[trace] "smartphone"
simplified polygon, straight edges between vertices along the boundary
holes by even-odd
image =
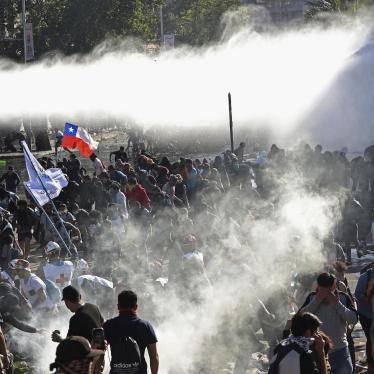
[[[103,328],[94,328],[92,331],[92,337],[93,345],[95,345],[97,347],[104,347],[105,345],[105,341],[104,332]]]

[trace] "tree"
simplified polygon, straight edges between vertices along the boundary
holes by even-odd
[[[165,25],[169,31],[174,31],[178,40],[184,43],[195,45],[202,45],[217,39],[220,21],[225,12],[236,9],[243,4],[241,0],[173,0],[166,8],[164,13],[166,20]]]
[[[27,20],[33,24],[35,53],[37,58],[53,51],[59,51],[66,55],[88,53],[100,43],[111,38],[134,36],[146,41],[159,39],[160,31],[159,8],[164,3],[165,15],[165,30],[176,33],[177,40],[192,45],[200,45],[210,42],[218,36],[218,27],[221,17],[226,11],[235,9],[242,4],[242,0],[26,0],[27,14]],[[22,39],[21,1],[0,0],[0,18],[6,19],[7,27],[12,38]],[[0,43],[0,50],[2,54],[13,59],[21,60],[23,53],[22,41]]]
[[[84,54],[89,52],[99,44],[105,40],[112,37],[133,36],[138,37],[144,40],[153,39],[158,36],[159,24],[159,9],[162,0],[33,0],[27,0],[27,20],[33,24],[35,53],[38,58],[48,52],[59,51],[66,55],[75,54]],[[7,23],[11,38],[22,38],[22,12],[21,1],[0,0],[0,25]],[[22,41],[0,43],[0,52],[7,57],[20,60],[23,53],[23,46]]]

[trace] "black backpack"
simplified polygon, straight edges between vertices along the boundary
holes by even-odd
[[[110,374],[137,374],[141,366],[141,361],[142,361],[139,347],[137,343],[132,337],[126,336],[117,342],[111,344],[111,354],[112,354]]]
[[[284,346],[280,343],[273,352],[277,355],[274,361],[270,363],[268,374],[279,374],[279,366],[282,360],[293,350],[299,353],[301,361],[305,364],[305,367],[300,367],[301,373],[314,373],[315,366],[310,354],[307,353],[300,347],[295,343],[291,343]]]
[[[372,262],[362,268],[360,271],[360,275],[361,275],[367,272],[369,273],[369,272],[373,271],[374,266],[374,262]]]

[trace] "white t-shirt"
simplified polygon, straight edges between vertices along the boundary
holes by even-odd
[[[23,293],[28,300],[31,304],[33,308],[39,309],[44,308],[52,309],[54,305],[52,301],[50,300],[48,296],[44,303],[34,306],[39,297],[38,293],[42,288],[47,296],[46,286],[44,282],[36,275],[31,273],[28,279],[20,279],[20,287]]]
[[[189,252],[183,255],[183,260],[186,261],[194,261],[202,265],[203,267],[204,263],[204,257],[203,255],[200,251],[196,250],[192,251],[194,252]]]
[[[117,205],[121,212],[122,213],[126,216],[128,215],[127,209],[126,198],[125,194],[121,191],[119,191],[114,195],[113,199],[113,203]]]
[[[43,270],[45,278],[53,282],[61,289],[71,284],[72,279],[74,271],[74,264],[70,261],[65,261],[61,260],[54,263],[48,263],[43,266]]]
[[[98,176],[105,170],[103,165],[101,161],[101,160],[96,157],[93,162],[94,167],[96,175]]]
[[[91,283],[100,288],[108,288],[113,289],[113,282],[110,281],[100,277],[92,275],[82,275],[77,278],[77,283],[80,290],[84,280],[85,280]]]
[[[92,289],[97,291],[100,289],[106,289],[104,288],[110,289],[114,289],[113,282],[97,276],[91,275],[82,275],[77,278],[77,282],[78,288],[83,298],[90,296],[85,294],[85,290],[83,288],[82,290],[82,285],[85,280],[91,284],[92,288]]]

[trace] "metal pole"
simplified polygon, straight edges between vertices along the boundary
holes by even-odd
[[[60,233],[49,216],[46,212],[44,208],[38,203],[37,199],[33,196],[32,192],[28,189],[26,185],[25,186],[26,189],[33,198],[35,202],[39,208],[45,215],[49,223],[53,228],[56,233],[63,244],[69,255],[71,256],[71,253],[68,247],[62,237]]]
[[[26,23],[26,5],[25,0],[22,0],[22,15],[23,33],[24,51],[24,61],[25,65],[27,63],[26,54],[26,29],[25,31]]]
[[[25,1],[27,0],[22,0],[22,17],[23,35],[24,53],[24,64],[28,63],[27,62],[26,55],[26,29],[25,31],[26,25],[26,5]],[[25,122],[23,117],[24,128],[26,129]],[[29,139],[30,147],[31,149],[31,138]],[[30,120],[30,128],[31,126],[31,118]],[[26,130],[26,134],[28,133]]]
[[[65,233],[69,239],[69,245],[72,245],[72,243],[69,235],[61,218],[53,201],[39,174],[31,160],[28,154],[24,151],[24,154],[26,154],[41,184],[52,206],[55,213],[59,219]],[[63,239],[63,244],[64,244],[69,254],[71,255],[71,253],[69,249],[64,240]],[[21,144],[22,148],[24,149],[24,141],[22,141]],[[62,239],[61,235],[60,238]]]
[[[231,150],[231,152],[234,152],[234,144],[233,131],[233,127],[232,110],[232,106],[231,93],[228,93],[229,112],[229,116],[230,132]]]
[[[163,14],[163,7],[161,4],[160,9],[160,36],[161,40],[160,44],[161,48],[164,47],[164,31]]]

